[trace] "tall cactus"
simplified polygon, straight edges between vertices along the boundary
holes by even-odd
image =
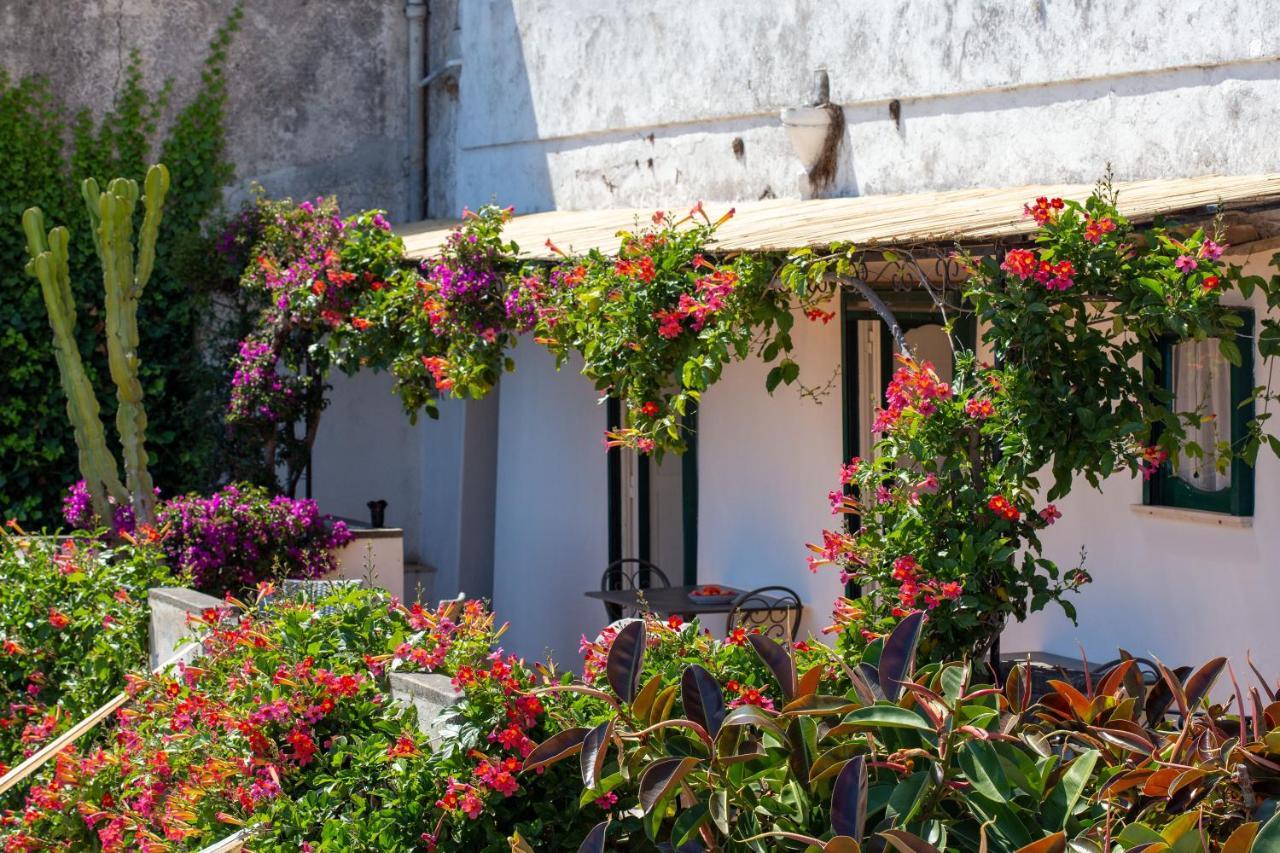
[[[75,337],[76,309],[70,286],[68,263],[69,231],[64,227],[56,227],[46,234],[40,208],[30,208],[24,212],[22,220],[30,258],[24,270],[39,281],[54,337],[54,349],[78,450],[79,468],[88,488],[97,517],[110,521],[112,517],[108,496],[120,502],[128,501],[128,494],[119,478],[114,457],[107,448],[98,400],[85,372]]]
[[[92,177],[82,183],[82,194],[87,206],[95,248],[102,267],[106,306],[105,318],[108,360],[118,399],[116,422],[121,444],[127,491],[119,484],[114,457],[106,451],[97,401],[85,375],[71,330],[75,321],[75,307],[71,296],[66,257],[67,229],[54,228],[45,244],[42,212],[33,207],[23,215],[31,260],[26,271],[40,279],[55,336],[55,345],[80,453],[82,475],[90,485],[96,512],[109,521],[105,494],[130,500],[138,522],[154,523],[154,487],[147,468],[148,457],[145,444],[147,420],[143,404],[143,390],[139,378],[137,305],[153,269],[159,225],[170,178],[164,165],[152,165],[146,175],[143,191],[144,213],[136,259],[133,241],[133,217],[140,194],[136,181],[120,178],[112,179],[103,192]],[[95,486],[101,482],[101,507]]]

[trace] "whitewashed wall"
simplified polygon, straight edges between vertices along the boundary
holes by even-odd
[[[607,473],[602,440],[606,417],[590,382],[579,376],[571,365],[557,374],[552,356],[526,339],[518,348],[519,375],[502,380],[498,446],[498,477],[494,548],[494,607],[500,618],[511,621],[510,633],[502,641],[507,650],[535,658],[550,650],[560,662],[574,665],[581,633],[593,637],[606,620],[602,603],[583,597],[586,590],[597,588],[607,560]]]
[[[821,529],[842,523],[832,516],[826,494],[836,483],[843,447],[840,381],[819,402],[802,396],[796,387],[779,386],[771,396],[764,387],[768,366],[756,358],[727,367],[720,381],[705,394],[699,415],[699,582],[723,583],[744,589],[779,584],[795,589],[807,607],[800,635],[830,624],[831,604],[842,591],[837,572],[829,568],[813,573],[807,568],[805,543],[821,541]],[[796,359],[801,365],[801,380],[811,386],[824,385],[841,364],[839,323],[817,326],[802,318],[795,325]]]

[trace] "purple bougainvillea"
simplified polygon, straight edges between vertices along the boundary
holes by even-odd
[[[353,539],[345,523],[320,512],[315,501],[270,495],[263,487],[232,484],[210,496],[182,495],[161,502],[157,509],[158,533],[174,573],[187,574],[195,587],[216,594],[239,591],[262,582],[285,578],[320,578],[336,569],[335,551]],[[84,481],[74,484],[64,502],[64,518],[71,527],[87,531],[100,525],[92,513]],[[131,510],[126,506],[116,508],[115,529],[129,533],[135,529]]]

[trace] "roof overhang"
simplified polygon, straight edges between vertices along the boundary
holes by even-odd
[[[718,230],[715,248],[720,251],[775,252],[847,242],[868,249],[934,244],[983,243],[1022,237],[1035,230],[1035,222],[1022,214],[1024,204],[1039,196],[1085,199],[1094,189],[1090,184],[1056,184],[912,194],[805,200],[776,200],[705,205],[713,220],[733,205],[737,213]],[[1258,206],[1280,203],[1280,173],[1245,176],[1208,176],[1115,183],[1120,212],[1134,222],[1150,221],[1156,216]],[[633,230],[652,216],[652,209],[623,208],[586,211],[562,210],[516,216],[507,225],[503,236],[518,243],[523,258],[552,261],[558,258],[546,245],[549,240],[564,251],[577,254],[597,249],[609,254],[617,250],[619,230]],[[410,257],[423,258],[437,253],[456,221],[428,220],[398,227]]]

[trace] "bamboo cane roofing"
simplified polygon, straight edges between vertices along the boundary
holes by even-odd
[[[970,189],[928,193],[805,200],[774,200],[738,203],[706,203],[707,213],[713,220],[733,206],[737,213],[717,231],[716,250],[763,252],[827,246],[834,242],[850,242],[864,248],[963,242],[985,242],[1022,236],[1034,230],[1035,221],[1023,216],[1023,204],[1040,196],[1085,199],[1094,188],[1087,184],[1058,184],[991,189]],[[1199,209],[1211,205],[1237,208],[1280,202],[1280,172],[1245,176],[1207,176],[1116,183],[1120,213],[1135,221],[1147,221],[1158,215]],[[623,208],[585,211],[560,210],[516,216],[508,223],[503,236],[518,243],[523,258],[549,260],[557,258],[545,245],[548,240],[572,255],[597,249],[610,254],[618,248],[618,231],[635,229],[637,222],[648,222],[652,209]],[[398,227],[410,257],[425,258],[437,253],[455,222],[436,219]]]

